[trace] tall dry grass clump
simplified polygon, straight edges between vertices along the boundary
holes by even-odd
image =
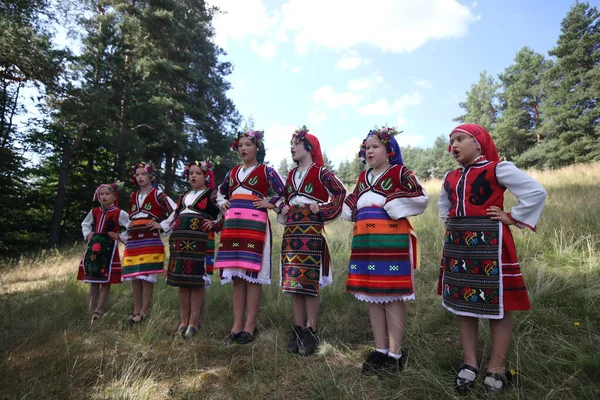
[[[360,365],[373,343],[366,305],[343,292],[352,231],[351,224],[339,220],[325,227],[334,262],[334,284],[321,291],[320,327],[323,342],[317,355],[310,357],[291,356],[284,351],[292,315],[290,299],[279,290],[278,256],[282,227],[273,223],[273,284],[264,288],[259,323],[260,334],[254,344],[221,348],[220,343],[232,324],[231,286],[221,286],[217,277],[209,289],[199,337],[187,342],[171,337],[178,320],[177,291],[161,282],[157,283],[151,315],[145,323],[132,329],[124,329],[121,322],[132,309],[131,287],[127,284],[113,286],[104,317],[92,326],[86,311],[87,286],[74,280],[82,247],[3,264],[0,271],[0,341],[1,371],[0,398],[185,399],[203,398],[218,399],[258,398],[338,399],[357,398],[380,399],[436,399],[453,397],[454,370],[462,360],[455,318],[442,308],[436,290],[444,231],[436,211],[441,182],[431,181],[424,183],[431,199],[426,213],[411,219],[422,245],[422,263],[416,274],[416,302],[409,303],[409,316],[404,348],[408,351],[408,364],[400,377],[381,379],[360,376]],[[513,229],[519,256],[534,310],[516,314],[513,344],[508,357],[509,366],[517,373],[518,385],[499,397],[503,398],[600,399],[600,214],[600,163],[568,167],[557,171],[528,171],[549,190],[546,205],[537,233]],[[489,334],[487,324],[480,323],[481,362],[489,357]],[[468,398],[480,398],[485,394],[480,383]],[[517,201],[508,194],[507,208]]]

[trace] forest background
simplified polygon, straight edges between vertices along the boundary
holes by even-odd
[[[253,128],[253,117],[240,115],[227,93],[231,86],[227,79],[234,67],[221,57],[226,53],[214,43],[215,32],[212,22],[219,10],[201,1],[153,0],[54,1],[44,0],[2,1],[0,5],[0,188],[0,256],[14,258],[27,251],[52,248],[80,240],[80,222],[92,206],[91,195],[99,182],[123,181],[119,203],[126,204],[130,195],[129,167],[138,160],[151,161],[159,166],[159,186],[175,199],[186,188],[180,173],[187,160],[213,159],[218,182],[237,161],[237,155],[228,149],[235,131]],[[455,121],[478,123],[491,131],[502,157],[522,168],[550,169],[600,160],[600,107],[600,12],[588,3],[576,2],[564,18],[556,45],[544,55],[525,47],[516,53],[512,64],[496,77],[483,71],[460,104],[464,112]],[[430,148],[403,147],[404,162],[423,180],[437,178],[456,166],[447,153],[447,138],[441,135]],[[329,166],[350,187],[364,166],[356,159]],[[54,45],[57,24],[67,27],[81,44],[77,53]],[[34,87],[38,94],[35,113],[26,107],[28,89]],[[276,168],[285,176],[291,166],[284,159]]]

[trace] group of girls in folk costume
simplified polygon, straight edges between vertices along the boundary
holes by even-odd
[[[420,214],[427,208],[428,196],[415,175],[404,165],[398,143],[394,137],[395,131],[389,127],[378,130],[371,130],[363,142],[359,156],[370,167],[360,174],[354,190],[345,200],[342,217],[355,222],[346,288],[357,299],[368,303],[368,310],[375,341],[376,348],[362,365],[362,372],[366,374],[397,373],[402,370],[406,355],[401,351],[407,315],[405,301],[415,300],[413,273],[419,262],[419,250],[417,238],[407,217]]]
[[[531,309],[520,268],[512,235],[509,226],[526,227],[534,230],[543,209],[546,192],[538,182],[509,162],[501,162],[490,134],[483,128],[474,124],[463,124],[455,128],[450,134],[449,150],[461,167],[445,175],[438,205],[440,215],[446,226],[446,231],[438,289],[444,307],[458,316],[458,324],[464,355],[464,362],[456,378],[456,390],[461,393],[469,391],[478,376],[477,338],[478,334],[478,318],[488,319],[490,323],[491,339],[491,353],[484,385],[491,390],[503,390],[511,376],[506,370],[505,359],[512,340],[513,322],[512,311]],[[507,188],[518,200],[518,205],[512,208],[510,214],[503,211],[504,192]]]
[[[130,325],[135,325],[141,321],[148,315],[157,276],[164,274],[164,264],[165,256],[164,247],[161,237],[161,232],[165,234],[170,231],[176,205],[166,194],[156,187],[156,172],[152,164],[142,162],[133,166],[131,181],[133,185],[137,185],[138,189],[131,194],[129,205],[129,222],[127,241],[124,253],[123,272],[123,280],[131,280],[134,299],[134,311],[129,320]]]
[[[359,157],[370,167],[359,175],[354,191],[347,195],[343,184],[325,168],[318,139],[304,127],[292,134],[291,153],[297,166],[289,172],[285,186],[276,171],[264,164],[265,150],[262,131],[239,132],[232,145],[242,163],[229,171],[217,191],[209,162],[194,162],[187,165],[184,174],[191,188],[182,195],[177,205],[156,187],[153,165],[140,163],[133,166],[133,183],[139,186],[129,202],[129,217],[115,206],[116,186],[100,185],[93,197],[102,204],[90,212],[82,225],[88,245],[81,262],[78,278],[91,283],[90,308],[95,320],[101,316],[110,283],[119,283],[121,270],[116,243],[120,229],[127,227],[122,279],[132,279],[135,306],[131,324],[141,321],[148,312],[156,275],[163,273],[164,251],[160,233],[172,229],[167,284],[179,287],[181,321],[175,333],[190,337],[197,333],[200,313],[212,269],[215,231],[223,229],[214,267],[220,269],[221,283],[233,283],[233,325],[223,344],[252,342],[255,337],[262,285],[271,283],[271,233],[267,211],[275,210],[278,222],[285,224],[281,256],[281,290],[292,295],[294,323],[286,351],[304,355],[312,354],[318,345],[317,322],[320,288],[332,282],[332,265],[322,227],[340,215],[355,224],[345,290],[367,305],[376,348],[362,365],[363,374],[400,373],[406,358],[402,345],[407,316],[405,301],[415,300],[414,273],[419,264],[419,243],[408,218],[425,212],[429,198],[414,173],[403,164],[400,148],[390,127],[370,131],[361,146]],[[461,167],[445,175],[438,205],[446,230],[438,287],[443,306],[456,315],[465,359],[456,378],[455,389],[462,394],[471,390],[478,376],[477,339],[479,318],[490,320],[491,355],[484,384],[491,390],[503,390],[507,383],[506,356],[512,340],[512,311],[531,309],[509,225],[534,229],[542,211],[546,193],[539,183],[509,162],[500,162],[494,142],[486,130],[475,124],[463,124],[451,131],[449,151]],[[508,213],[503,211],[504,190],[509,189],[520,202]],[[221,212],[224,220],[216,222]]]
[[[285,186],[285,203],[277,218],[280,223],[285,224],[281,249],[281,284],[283,292],[291,294],[295,324],[292,329],[287,347],[287,352],[310,356],[319,344],[319,337],[317,331],[317,320],[319,304],[319,288],[329,285],[333,279],[331,259],[324,235],[324,225],[334,220],[340,215],[346,193],[344,185],[325,167],[318,139],[304,127],[293,133],[291,144],[291,157],[298,165],[289,172]]]
[[[235,341],[239,344],[247,344],[254,340],[262,290],[261,285],[271,284],[271,251],[272,237],[267,213],[269,209],[279,208],[283,200],[283,182],[277,172],[264,164],[265,150],[262,131],[238,132],[231,149],[237,151],[242,163],[228,172],[218,190],[217,202],[225,214],[215,266],[221,270],[221,283],[233,283],[233,308],[234,320],[232,328],[224,341],[226,345]],[[270,189],[276,194],[267,200]]]
[[[176,208],[169,242],[170,254],[167,277],[167,284],[172,286],[179,287],[179,304],[181,321],[176,330],[174,335],[181,335],[186,339],[196,335],[199,327],[199,317],[205,301],[205,287],[210,286],[210,277],[213,273],[214,243],[214,230],[217,226],[212,223],[219,217],[220,210],[216,203],[215,181],[210,161],[195,161],[185,166],[183,175],[190,185],[190,190],[186,191],[180,198]]]
[[[87,243],[86,249],[80,263],[77,279],[90,284],[89,301],[89,311],[92,315],[92,322],[100,318],[103,314],[105,301],[108,296],[111,284],[121,284],[122,273],[121,262],[117,244],[119,240],[126,242],[126,234],[118,234],[128,227],[129,219],[127,213],[118,208],[118,192],[115,184],[102,184],[94,191],[93,200],[99,202],[100,206],[92,209],[87,215],[82,223],[82,234]]]

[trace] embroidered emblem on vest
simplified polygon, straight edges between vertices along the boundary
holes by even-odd
[[[230,187],[233,186],[234,182],[233,178],[230,177],[229,179],[229,183],[228,183]]]
[[[256,185],[256,184],[258,181],[258,177],[255,176],[251,178],[248,182],[248,184],[252,186]]]
[[[294,189],[290,186],[288,186],[287,191],[287,192],[291,194],[293,190]]]
[[[386,180],[382,182],[380,186],[384,191],[388,191],[392,186],[392,180],[391,178],[387,178]]]
[[[131,212],[135,212],[137,210],[137,206],[134,204],[132,204],[131,207]]]
[[[147,203],[144,205],[144,209],[149,211],[150,210],[152,209],[152,205],[151,203]]]
[[[304,187],[306,188],[304,189],[307,194],[311,194],[313,192],[314,188],[312,184],[313,183],[310,183]]]
[[[365,189],[365,184],[362,182],[360,182],[359,185],[359,190],[361,191]]]

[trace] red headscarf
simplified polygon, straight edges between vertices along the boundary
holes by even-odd
[[[312,160],[317,166],[322,167],[324,166],[324,161],[321,150],[319,141],[316,136],[309,133],[307,133],[304,140],[307,140],[311,146],[310,153],[312,157]]]
[[[491,136],[487,130],[476,124],[462,124],[451,130],[450,136],[456,132],[460,132],[465,133],[473,137],[478,145],[483,156],[489,161],[500,161],[498,152]],[[451,151],[451,145],[447,150]]]
[[[118,208],[118,193],[117,186],[114,182],[110,184],[102,184],[98,186],[94,193],[93,197],[93,201],[99,201],[99,192],[103,187],[107,187],[114,195],[114,206]]]

